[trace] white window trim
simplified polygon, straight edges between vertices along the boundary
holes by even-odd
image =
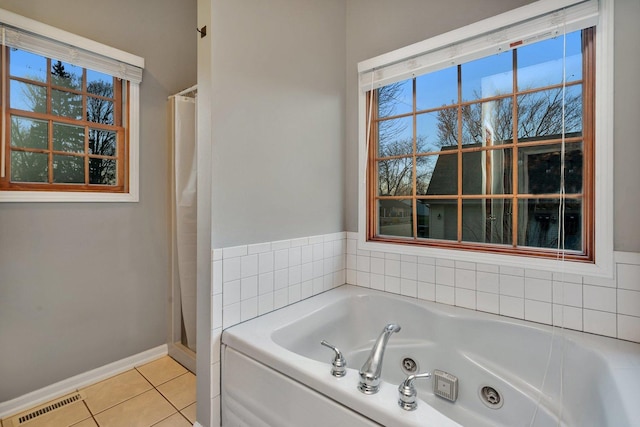
[[[479,263],[494,264],[522,268],[544,270],[589,276],[614,277],[613,226],[613,80],[614,76],[613,63],[613,14],[614,0],[599,0],[599,10],[596,35],[596,57],[595,158],[595,259],[594,263],[575,262],[491,253],[376,242],[367,241],[366,229],[367,219],[366,186],[367,153],[366,132],[366,92],[372,87],[362,84],[359,91],[359,187],[358,248],[364,250],[396,253]],[[575,0],[560,1],[554,0],[541,0],[531,4],[441,35],[360,63],[359,73],[368,72],[366,79],[373,80],[376,69],[425,54],[425,48],[432,49],[442,48],[454,42],[470,39],[486,32],[486,28],[501,28],[533,16],[526,14],[555,9],[579,2]]]
[[[139,202],[139,162],[140,124],[139,81],[129,81],[129,112],[127,120],[128,132],[128,160],[129,166],[125,174],[128,178],[128,191],[123,193],[56,191],[0,191],[0,202]],[[144,58],[132,54],[94,41],[2,9],[0,9],[0,23],[47,38],[76,49],[80,49],[103,57],[109,60],[117,61],[140,69],[144,68]]]

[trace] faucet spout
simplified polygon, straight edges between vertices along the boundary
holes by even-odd
[[[387,343],[392,333],[399,332],[401,329],[400,325],[394,324],[387,324],[384,328],[375,343],[368,358],[359,371],[360,378],[358,390],[366,394],[373,394],[377,393],[379,389],[383,358]]]

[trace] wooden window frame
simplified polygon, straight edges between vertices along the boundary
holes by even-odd
[[[144,58],[119,49],[49,25],[0,8],[0,43],[10,47],[32,52],[39,55],[122,79],[123,88],[122,95],[126,100],[121,107],[127,112],[122,116],[124,131],[121,147],[126,164],[123,169],[122,191],[95,191],[90,188],[80,192],[76,183],[68,189],[43,191],[35,189],[13,190],[0,189],[0,203],[7,202],[97,202],[134,203],[139,201],[140,177],[140,93],[145,65]],[[0,154],[4,156],[8,143],[4,129],[0,129],[3,150]],[[0,175],[6,176],[4,158],[0,165]],[[6,92],[6,88],[1,88],[0,101]],[[0,121],[6,121],[6,115],[0,114]],[[6,128],[6,123],[1,123],[0,128]],[[0,47],[0,52],[7,52]],[[3,77],[2,82],[7,82]]]
[[[497,253],[519,256],[554,259],[558,257],[558,249],[541,248],[517,245],[519,200],[535,198],[540,199],[560,199],[559,194],[518,194],[518,173],[513,173],[513,190],[511,194],[499,195],[482,194],[476,195],[465,195],[462,191],[462,153],[474,151],[490,151],[491,147],[464,148],[461,141],[462,131],[461,109],[465,106],[496,99],[512,97],[513,112],[517,114],[517,96],[527,93],[562,88],[562,84],[537,88],[527,91],[519,91],[514,83],[513,92],[509,95],[463,102],[461,94],[460,65],[458,65],[458,102],[446,108],[458,108],[458,143],[456,148],[458,183],[457,194],[442,196],[417,196],[416,191],[416,156],[415,128],[417,115],[431,110],[416,111],[416,93],[415,76],[413,80],[413,106],[411,112],[377,119],[377,90],[369,91],[366,96],[366,118],[371,117],[370,123],[366,175],[366,240],[372,242],[431,247],[436,248]],[[566,86],[582,84],[583,118],[582,136],[574,138],[569,137],[563,138],[566,144],[582,143],[583,151],[583,178],[582,193],[578,195],[566,195],[565,199],[582,198],[582,252],[563,250],[563,258],[567,260],[592,264],[595,259],[595,226],[594,207],[595,177],[595,45],[595,29],[583,29],[583,47],[582,51],[583,73],[581,80],[568,82]],[[412,158],[413,162],[412,187],[412,195],[382,197],[378,195],[377,162],[380,158],[376,157],[378,132],[377,125],[381,121],[401,117],[413,117],[414,135]],[[512,244],[508,246],[495,244],[462,242],[462,204],[464,200],[485,200],[496,199],[510,200],[512,204]],[[416,202],[421,199],[457,199],[457,241],[418,238],[418,226]],[[376,235],[379,222],[377,200],[394,199],[412,200],[412,237],[396,237]],[[512,159],[514,172],[518,170],[518,147],[542,146],[561,143],[562,139],[546,139],[541,141],[520,143],[518,139],[517,120],[513,120],[513,143],[500,147],[513,149]],[[514,53],[513,78],[516,83],[518,69]],[[429,154],[440,154],[441,152],[429,152]]]
[[[0,191],[66,192],[115,193],[129,193],[129,129],[127,125],[130,121],[130,85],[128,81],[113,76],[113,98],[105,97],[88,92],[87,83],[87,69],[83,67],[83,86],[81,90],[77,90],[55,85],[49,71],[54,60],[46,56],[47,70],[46,83],[10,75],[10,48],[2,45],[4,61],[0,66],[4,68],[2,86],[4,90],[0,99],[0,105],[4,104],[4,126],[5,142],[4,164],[5,175],[0,181]],[[48,155],[48,182],[11,182],[11,155],[12,151],[41,153]],[[48,125],[48,145],[46,149],[37,149],[11,146],[11,116],[45,121]],[[9,101],[11,94],[11,80],[45,88],[47,95],[47,111],[43,113],[27,111],[12,108]],[[84,149],[82,153],[74,153],[53,150],[53,123],[77,126],[85,129]],[[82,158],[84,165],[84,183],[55,183],[53,175],[54,171],[53,162],[54,155],[62,155]],[[82,96],[82,119],[78,120],[52,114],[52,90],[59,90]],[[89,174],[89,161],[98,158],[116,160],[116,185],[100,184],[91,184]],[[89,153],[89,138],[91,129],[108,131],[116,133],[116,156],[106,156]],[[97,98],[114,103],[114,125],[98,123],[87,120],[87,98]]]

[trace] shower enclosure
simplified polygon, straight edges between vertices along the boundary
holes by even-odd
[[[169,104],[171,174],[171,283],[169,308],[170,312],[168,330],[169,355],[195,373],[196,329],[196,249],[197,199],[196,176],[197,171],[196,154],[196,108],[197,88],[195,86],[170,97]]]

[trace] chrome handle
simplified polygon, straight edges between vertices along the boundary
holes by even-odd
[[[425,378],[426,379],[431,377],[431,373],[428,372],[419,374],[410,375],[398,386],[399,396],[398,405],[403,409],[409,411],[415,410],[417,407],[417,392],[413,383],[415,379]]]
[[[341,351],[336,347],[327,342],[328,341],[323,340],[320,344],[331,349],[335,352],[335,356],[332,361],[332,365],[331,374],[336,377],[342,377],[346,375],[346,368],[347,364],[345,359],[343,356]]]

